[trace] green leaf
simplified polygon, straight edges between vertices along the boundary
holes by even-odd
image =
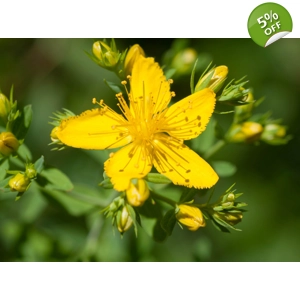
[[[28,147],[24,144],[22,144],[18,149],[17,153],[20,158],[24,161],[31,161],[32,159],[32,155]]]
[[[160,223],[159,220],[155,223],[153,230],[153,239],[157,242],[163,242],[167,237],[167,232],[162,228]]]
[[[13,127],[13,132],[17,138],[19,140],[23,140],[25,137],[30,126],[32,118],[32,110],[31,105],[28,105],[23,108],[23,112],[15,121]]]
[[[67,176],[62,172],[59,170],[55,168],[51,168],[49,169],[44,169],[40,176],[47,180],[46,181],[42,186],[43,186],[49,189],[53,189],[57,190],[68,191],[72,190],[74,186]]]
[[[92,209],[95,208],[95,205],[85,202],[81,200],[80,196],[76,195],[72,195],[71,193],[67,193],[63,191],[55,190],[51,190],[47,188],[41,188],[42,192],[49,197],[53,200],[56,200],[60,205],[64,207],[69,214],[75,216],[79,216],[84,214],[88,212]]]
[[[0,160],[0,180],[4,179],[5,175],[6,177],[6,172],[9,168],[9,162],[7,158],[4,158]]]
[[[227,161],[212,161],[211,164],[214,169],[219,176],[222,177],[229,177],[235,174],[237,170],[236,166],[233,164]]]
[[[175,209],[170,209],[172,210],[167,211],[163,218],[161,220],[160,224],[161,226],[169,236],[171,235],[175,225],[176,224]]]
[[[179,203],[182,203],[187,202],[193,199],[197,191],[196,189],[192,188],[184,188],[184,189],[182,193],[180,198]]]
[[[166,184],[171,183],[171,180],[164,176],[164,175],[157,173],[148,173],[144,178],[146,181],[158,184]]]
[[[123,92],[122,91],[121,86],[118,85],[112,82],[108,81],[105,79],[104,78],[104,82],[115,94]]]
[[[198,61],[198,59],[195,60],[197,61],[195,61],[191,75],[190,82],[191,94],[193,94],[195,89],[194,80],[196,70]]]
[[[34,167],[37,173],[41,173],[44,167],[44,156],[42,156],[34,163]]]

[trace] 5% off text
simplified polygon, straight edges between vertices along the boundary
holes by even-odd
[[[266,13],[262,16],[257,19],[258,24],[261,25],[261,29],[267,28],[264,31],[264,32],[267,36],[271,34],[277,30],[280,29],[281,26],[280,21],[277,21],[279,18],[279,17],[277,13],[273,13],[271,9],[270,13]],[[278,22],[273,23],[273,19],[274,20]],[[272,24],[270,25],[271,22]]]

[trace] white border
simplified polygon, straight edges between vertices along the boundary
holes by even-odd
[[[67,1],[59,0],[46,1],[26,0],[1,1],[1,24],[0,37],[87,37],[91,38],[100,37],[113,37],[117,38],[128,37],[176,38],[181,37],[208,38],[249,38],[247,27],[248,18],[253,9],[260,4],[273,1],[236,1],[229,0],[225,1],[219,0],[210,1],[192,0],[177,1],[165,0],[139,1],[135,0],[93,1],[89,0],[81,1]],[[298,1],[293,0],[275,1],[285,7],[292,16],[293,24],[293,31],[288,38],[300,37],[300,27],[299,22],[300,14]]]

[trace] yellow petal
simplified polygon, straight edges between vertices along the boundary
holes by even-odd
[[[153,161],[155,168],[162,174],[169,178],[174,184],[198,188],[209,188],[218,182],[218,176],[211,166],[196,153],[186,146],[175,139],[164,134],[156,134],[153,143],[154,148]]]
[[[115,189],[119,191],[123,191],[128,189],[130,184],[130,180],[134,178],[142,178],[148,174],[151,170],[152,166],[152,155],[144,142],[138,143],[132,143],[126,146],[119,150],[111,156],[111,158],[106,161],[104,166],[106,174],[110,177]]]
[[[131,88],[130,92],[131,98],[131,110],[135,116],[136,115],[139,114],[142,118],[146,119],[152,118],[153,114],[166,108],[170,101],[171,97],[170,87],[170,83],[166,79],[161,68],[160,68],[159,64],[154,61],[154,58],[146,58],[140,55],[133,66],[131,79],[130,80],[130,84]],[[145,114],[142,117],[141,114]]]
[[[96,109],[85,111],[81,115],[63,120],[55,133],[57,137],[62,143],[75,148],[92,149],[104,149],[120,147],[129,143],[132,139],[129,134],[128,130],[125,126],[127,121],[120,115],[111,110],[106,108],[107,109]]]
[[[208,89],[204,89],[189,96],[178,102],[170,107],[167,111],[165,115],[165,120],[160,129],[161,132],[166,132],[172,136],[179,139],[188,140],[197,137],[200,133],[204,131],[212,114],[214,110],[216,100],[215,98],[215,94],[212,90]]]

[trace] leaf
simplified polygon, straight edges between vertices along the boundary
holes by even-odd
[[[161,226],[169,236],[171,235],[175,225],[176,224],[175,209],[170,209],[172,210],[167,211],[163,218],[162,219],[160,223]]]
[[[88,212],[92,209],[95,208],[95,205],[85,202],[81,201],[80,196],[76,195],[72,195],[71,193],[67,193],[63,191],[55,190],[51,190],[47,188],[41,188],[42,192],[46,195],[52,199],[57,201],[60,205],[64,207],[69,214],[75,216],[79,216],[84,214]]]
[[[148,173],[143,179],[147,180],[146,181],[158,184],[166,184],[171,183],[171,180],[164,176],[164,175],[157,173]]]
[[[4,179],[4,178],[6,175],[6,170],[10,169],[9,168],[9,163],[7,158],[4,158],[0,160],[0,180]]]
[[[160,223],[159,220],[155,223],[153,230],[153,239],[157,242],[163,242],[167,237],[167,232],[162,228]]]
[[[44,167],[44,157],[42,156],[34,163],[34,167],[37,173],[41,173]]]
[[[13,127],[13,132],[17,138],[19,140],[23,140],[25,137],[30,126],[32,118],[32,110],[31,105],[28,105],[23,108],[23,112],[15,121]]]
[[[122,91],[120,86],[112,82],[108,81],[105,79],[104,78],[104,83],[116,94],[121,93]]]
[[[229,177],[235,174],[237,170],[236,166],[233,164],[227,161],[212,161],[211,164],[214,169],[219,176],[222,177]]]
[[[40,176],[44,178],[47,181],[43,186],[49,189],[53,189],[57,190],[68,191],[72,190],[74,186],[67,176],[62,172],[59,170],[55,168],[52,168],[48,169],[44,169]]]
[[[192,188],[184,188],[184,189],[181,195],[179,202],[180,203],[188,202],[188,201],[192,200],[195,195],[197,191],[196,189]]]

